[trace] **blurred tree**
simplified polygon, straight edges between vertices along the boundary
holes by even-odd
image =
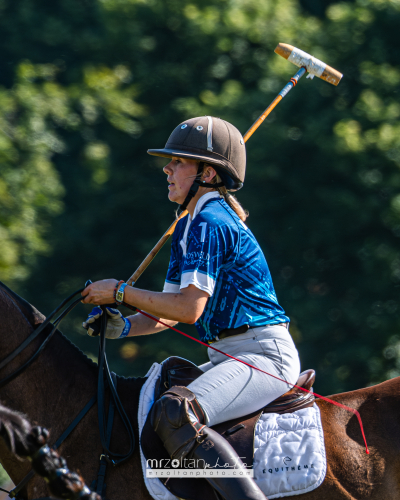
[[[280,301],[292,319],[292,333],[300,350],[304,368],[316,367],[318,390],[323,393],[353,389],[397,374],[399,313],[400,257],[397,240],[400,235],[400,184],[399,93],[400,67],[397,30],[400,6],[391,0],[359,0],[341,3],[288,0],[191,1],[185,4],[171,0],[100,0],[44,2],[2,0],[0,4],[1,88],[0,131],[1,178],[0,225],[0,275],[45,312],[89,278],[128,278],[172,220],[174,208],[166,200],[166,184],[161,169],[164,161],[146,156],[147,147],[162,147],[173,128],[187,117],[206,114],[224,117],[244,132],[297,69],[272,51],[279,41],[290,43],[312,54],[345,73],[337,89],[319,80],[302,80],[248,143],[248,175],[240,199],[250,212],[249,224],[267,255]],[[144,374],[151,362],[176,353],[198,362],[205,361],[205,351],[170,331],[154,337],[109,343],[114,369],[123,374]],[[140,279],[139,287],[161,289],[168,261],[167,247]],[[84,312],[81,308],[64,327],[86,352],[95,352],[94,341],[78,334]]]
[[[8,475],[5,471],[3,467],[0,464],[0,487],[1,487],[5,486],[8,481],[10,480]]]

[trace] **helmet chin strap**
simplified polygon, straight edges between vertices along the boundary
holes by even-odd
[[[179,214],[186,210],[188,205],[192,199],[197,193],[200,186],[208,188],[215,188],[223,186],[224,184],[223,182],[215,183],[214,184],[208,183],[197,178],[202,174],[205,164],[205,162],[200,162],[198,168],[197,174],[195,179],[184,201],[179,208]]]

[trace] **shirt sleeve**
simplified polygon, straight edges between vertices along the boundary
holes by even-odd
[[[204,219],[199,214],[192,224],[189,232],[186,251],[182,267],[180,289],[185,288],[192,284],[197,288],[206,292],[209,296],[213,295],[218,275],[227,258],[227,242],[222,230],[216,224],[211,221]]]

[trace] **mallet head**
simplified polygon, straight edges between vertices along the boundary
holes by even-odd
[[[275,50],[275,52],[299,67],[306,67],[307,72],[320,78],[334,85],[338,85],[343,75],[339,72],[318,59],[303,51],[291,45],[283,43],[279,43]]]

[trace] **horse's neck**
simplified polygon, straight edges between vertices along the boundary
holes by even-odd
[[[91,398],[97,393],[97,366],[60,333],[56,333],[37,360],[17,377],[0,390],[0,399],[4,405],[26,414],[29,420],[50,430],[50,444],[54,443]],[[38,312],[30,314],[30,303],[18,301],[19,297],[0,287],[0,362],[23,342],[33,330],[32,323],[36,324],[44,319]],[[79,468],[83,476],[91,481],[95,476],[98,465],[97,458],[101,454],[96,408],[92,409],[70,436],[61,450],[69,456],[68,462],[71,468]],[[119,381],[118,390],[124,406],[128,406],[128,414],[135,428],[138,398],[143,379],[124,379]],[[30,466],[25,463],[17,460],[0,444],[0,461],[15,483],[19,482],[25,475]],[[41,333],[21,354],[6,367],[0,370],[0,380],[22,365],[33,354],[46,335]],[[118,449],[124,436],[114,438]],[[119,425],[116,417],[115,434],[118,434]],[[140,466],[137,462],[134,466],[140,470]]]
[[[51,413],[60,413],[59,420],[64,420],[62,416],[66,406],[79,404],[79,401],[85,401],[88,395],[94,393],[96,386],[96,366],[61,334],[57,332],[36,361],[11,382],[0,390],[0,397],[3,403],[27,414],[30,419],[34,419],[42,424],[42,418]],[[34,329],[17,303],[0,289],[0,347],[2,360],[24,341]],[[0,372],[0,380],[19,367],[33,355],[48,333],[43,332],[20,354]]]

